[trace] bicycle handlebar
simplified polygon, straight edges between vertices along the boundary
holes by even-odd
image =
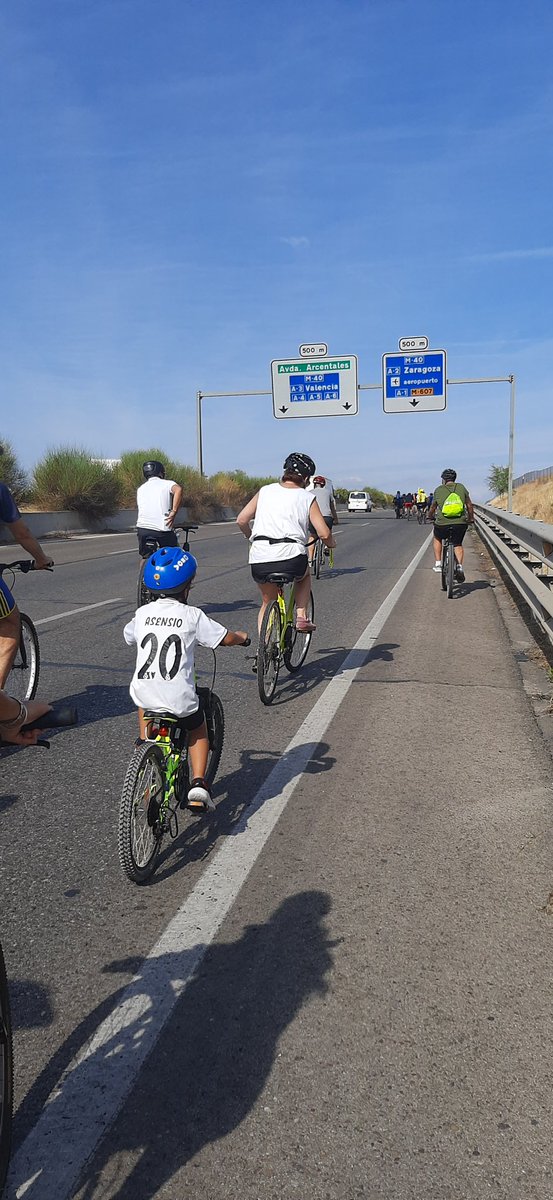
[[[22,573],[27,573],[36,570],[36,564],[34,559],[21,559],[8,562],[0,562],[0,575],[7,569],[19,571]],[[53,565],[46,568],[46,569],[53,572]]]
[[[22,732],[38,729],[44,730],[49,729],[72,726],[78,723],[78,713],[75,707],[67,705],[54,706],[50,712],[44,714],[33,721],[28,723],[22,727]]]

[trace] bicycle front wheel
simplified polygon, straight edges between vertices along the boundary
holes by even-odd
[[[281,619],[279,604],[276,600],[267,606],[263,618],[260,631],[257,664],[257,676],[260,699],[265,705],[269,705],[272,701],[276,687],[280,665]]]
[[[9,997],[6,973],[2,950],[0,945],[0,1194],[2,1191],[7,1172],[10,1154],[12,1125],[13,1101],[13,1055]]]
[[[120,803],[118,835],[119,860],[123,871],[133,883],[145,884],[152,876],[161,847],[163,828],[160,813],[165,791],[165,760],[162,750],[154,743],[147,743],[136,748],[128,767],[123,786]]]
[[[9,675],[6,688],[9,694],[22,703],[31,700],[35,697],[38,685],[40,664],[40,652],[37,632],[30,618],[25,614],[21,613],[21,628],[19,645],[14,662]]]
[[[293,622],[286,628],[286,638],[283,656],[285,665],[291,673],[296,672],[302,665],[306,657],[312,637],[312,632],[304,632],[296,630],[296,621],[297,613],[296,606],[294,603]],[[306,610],[307,620],[314,622],[314,602],[313,595],[311,592]]]
[[[207,688],[198,688],[198,694],[201,699],[205,715],[209,744],[209,752],[205,778],[208,785],[212,785],[219,767],[224,743],[225,727],[224,712],[222,702],[219,696]]]
[[[321,570],[323,555],[323,547],[322,543],[320,539],[318,539],[315,546],[315,574],[317,579],[319,579]]]
[[[137,586],[137,607],[140,607],[150,602],[152,598],[151,594],[145,586],[143,580],[145,564],[147,560],[143,559],[141,563]]]

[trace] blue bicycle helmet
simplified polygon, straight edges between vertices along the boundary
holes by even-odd
[[[197,571],[197,561],[194,556],[177,546],[161,547],[148,558],[144,567],[143,581],[146,588],[155,595],[169,596],[178,593],[191,582]]]

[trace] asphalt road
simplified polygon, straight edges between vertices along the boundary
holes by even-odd
[[[2,939],[12,981],[17,1079],[16,1145],[26,1152],[47,1098],[105,1021],[111,1021],[132,978],[147,980],[148,957],[178,913],[199,894],[226,845],[228,879],[256,825],[247,813],[271,808],[274,773],[292,763],[291,744],[345,678],[342,704],[329,712],[325,737],[309,742],[306,768],[294,773],[294,794],[251,862],[185,988],[178,938],[166,956],[172,1006],[150,1005],[147,1032],[134,1026],[135,1040],[161,1031],[91,1159],[79,1161],[79,1138],[64,1115],[64,1141],[74,1139],[75,1180],[66,1191],[48,1190],[43,1162],[25,1164],[31,1200],[200,1197],[234,1199],[388,1197],[395,1200],[551,1196],[551,1118],[550,917],[542,910],[551,889],[551,762],[522,689],[517,667],[489,584],[471,550],[467,585],[448,603],[433,572],[431,550],[422,558],[369,652],[358,648],[352,680],[342,665],[427,537],[429,531],[379,513],[342,519],[335,569],[316,584],[317,630],[306,665],[298,678],[284,676],[272,708],[263,709],[245,651],[225,648],[217,654],[217,690],[225,703],[227,738],[216,791],[217,820],[184,818],[180,837],[167,847],[152,885],[136,889],[120,875],[116,845],[118,798],[136,727],[128,687],[133,661],[121,631],[134,606],[136,558],[131,536],[75,540],[52,545],[57,571],[17,579],[20,604],[38,622],[80,608],[82,612],[40,625],[43,695],[77,702],[81,724],[52,738],[52,749],[3,754],[0,807]],[[203,528],[194,542],[201,569],[192,599],[228,626],[254,632],[257,600],[246,563],[246,544],[232,526]],[[97,1069],[94,1087],[107,1092],[130,1055],[114,1038]],[[54,1159],[61,1148],[59,1129],[46,1143]]]

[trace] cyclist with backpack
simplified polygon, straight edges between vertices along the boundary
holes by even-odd
[[[441,483],[434,491],[429,517],[434,520],[433,543],[435,558],[434,572],[441,572],[442,543],[451,533],[456,561],[456,577],[459,582],[463,582],[465,578],[463,566],[464,555],[463,540],[469,524],[474,521],[474,509],[467,489],[462,483],[456,482],[457,474],[455,470],[448,468],[442,472]]]

